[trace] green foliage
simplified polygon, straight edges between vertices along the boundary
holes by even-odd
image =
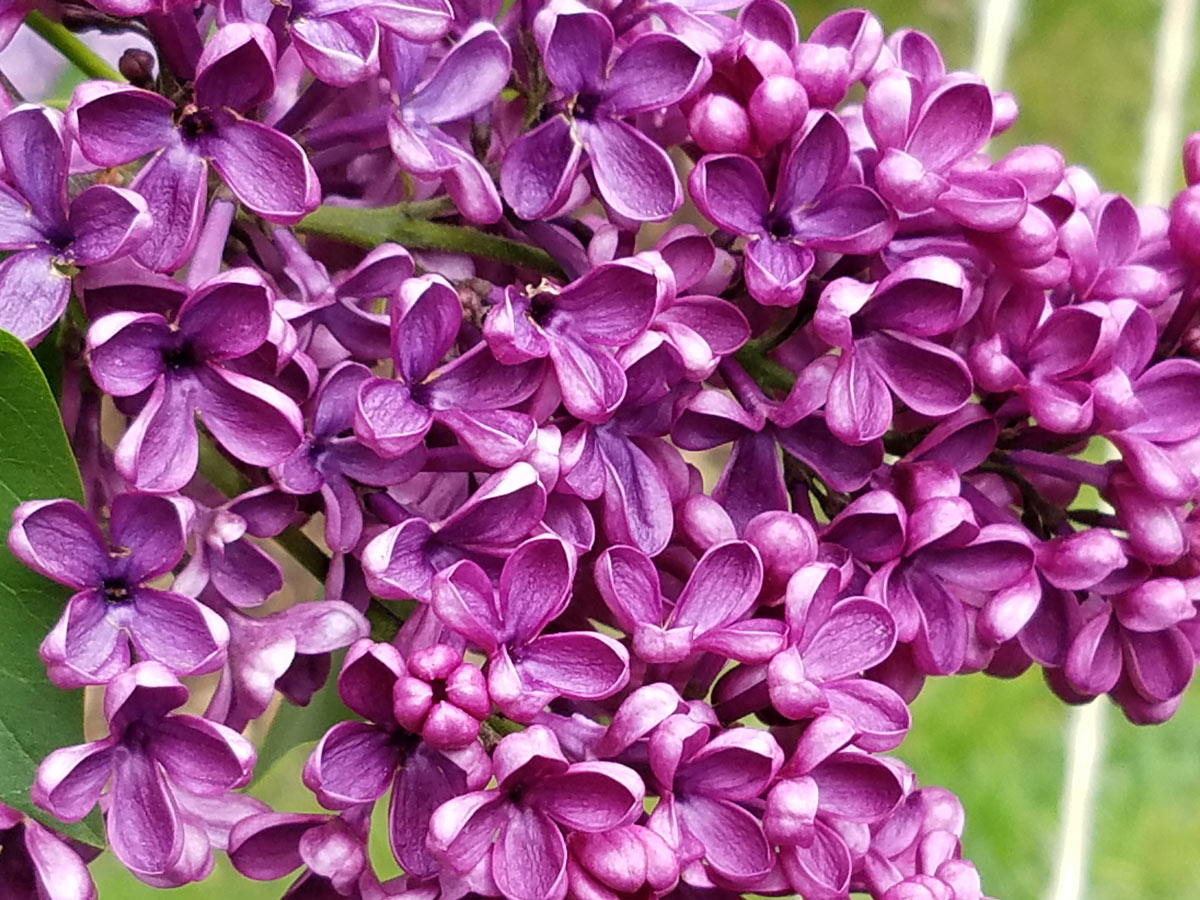
[[[0,801],[55,825],[30,803],[29,789],[39,762],[53,749],[82,742],[82,693],[61,691],[49,682],[36,650],[61,613],[67,591],[31,571],[12,556],[5,543],[0,550],[0,682]],[[36,360],[20,340],[0,330],[0,495],[0,518],[6,534],[13,510],[23,500],[63,497],[82,500],[82,484],[51,390]],[[62,830],[90,843],[103,843],[95,822],[87,821]]]

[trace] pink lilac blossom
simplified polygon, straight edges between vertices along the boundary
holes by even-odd
[[[111,852],[141,880],[164,888],[205,879],[219,851],[248,879],[294,878],[286,898],[644,900],[797,894],[811,900],[984,900],[979,875],[962,854],[963,807],[892,756],[912,724],[908,707],[928,677],[1041,669],[1050,690],[1072,704],[1108,695],[1134,723],[1162,722],[1178,708],[1200,651],[1200,135],[1184,145],[1185,188],[1167,210],[1133,205],[1041,145],[990,158],[985,146],[1018,115],[1014,99],[946,66],[931,39],[850,9],[803,33],[781,0],[664,0],[588,6],[573,0],[368,2],[105,2],[76,10],[152,40],[157,57],[122,62],[129,84],[95,79],[77,87],[65,113],[0,95],[0,325],[63,365],[63,416],[88,492],[88,506],[48,496],[19,505],[7,537],[16,558],[74,592],[40,652],[59,687],[103,686],[107,736],[50,753],[31,787],[35,806],[66,823],[101,810]],[[313,728],[301,780],[328,814],[276,812],[244,792],[257,758],[244,732],[277,702],[303,709],[326,687],[345,705],[338,722]],[[0,806],[0,881],[21,900],[90,900],[89,849]],[[388,794],[387,843],[404,876],[381,881],[369,855],[372,813]],[[0,2],[0,44],[31,6]],[[720,473],[709,490],[693,452],[725,451],[701,464]],[[281,554],[310,570],[317,587],[290,576]],[[211,692],[178,680],[212,673]],[[1084,487],[1108,506],[1083,508]]]

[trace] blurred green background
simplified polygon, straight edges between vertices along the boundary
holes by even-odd
[[[897,753],[916,769],[923,783],[946,785],[961,797],[969,815],[963,849],[979,866],[988,895],[1005,900],[1039,900],[1046,897],[1054,870],[1069,710],[1051,696],[1036,673],[1007,683],[978,676],[931,682],[915,704],[913,732]],[[1069,161],[1091,168],[1104,188],[1137,195],[1146,111],[1150,105],[1156,40],[1162,7],[1151,0],[1025,0],[1007,53],[1003,87],[1015,93],[1022,113],[1013,129],[996,142],[998,152],[1020,143],[1050,143],[1060,148]],[[1200,700],[1193,695],[1168,725],[1136,729],[1111,708],[1104,710],[1106,738],[1095,801],[1087,880],[1081,896],[1093,900],[1151,900],[1200,896]],[[975,52],[978,8],[965,0],[879,0],[871,5],[888,30],[907,26],[925,30],[939,42],[951,68],[969,68]],[[164,894],[139,884],[108,857],[93,864],[102,900],[141,900],[151,898],[254,900],[279,897],[287,881],[266,885],[244,881],[222,863],[209,881]],[[278,809],[316,809],[310,795],[298,783],[307,748],[300,748],[277,763],[254,791]],[[794,0],[805,33],[839,4]],[[1200,103],[1186,100],[1182,133],[1200,127]],[[383,874],[393,870],[379,828],[374,855]],[[1194,66],[1185,98],[1200,97],[1200,71]],[[68,77],[56,93],[66,97],[75,78]]]

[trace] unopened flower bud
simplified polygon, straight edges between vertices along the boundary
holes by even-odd
[[[763,81],[755,90],[749,102],[749,113],[755,136],[762,148],[773,146],[787,139],[802,126],[809,109],[808,97],[800,83],[793,78],[783,75],[773,75]]]
[[[708,152],[746,152],[750,146],[750,121],[744,108],[729,96],[722,94],[709,94],[699,100],[693,108],[689,120],[690,130],[699,147]]]
[[[129,82],[135,86],[148,89],[153,85],[154,77],[154,56],[147,51],[137,48],[128,48],[122,55],[118,64],[119,71]]]
[[[1200,185],[1187,188],[1175,196],[1170,209],[1170,222],[1168,234],[1172,248],[1191,265],[1200,265]]]
[[[1190,134],[1185,140],[1182,153],[1184,174],[1186,182],[1189,186],[1196,185],[1200,180],[1200,130]]]
[[[394,714],[398,723],[407,730],[419,734],[432,746],[442,749],[452,749],[470,744],[477,736],[480,723],[490,711],[486,682],[478,668],[462,660],[461,654],[443,643],[417,650],[407,661],[408,675],[397,679],[393,692]]]

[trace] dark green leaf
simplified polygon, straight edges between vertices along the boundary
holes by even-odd
[[[49,683],[36,649],[61,612],[67,591],[27,569],[9,553],[6,542],[0,549],[0,704],[0,801],[30,814],[81,840],[103,844],[98,828],[89,821],[64,827],[30,804],[29,791],[38,763],[53,749],[82,742],[82,693],[61,691]],[[14,508],[24,500],[60,497],[82,500],[82,484],[54,399],[40,367],[24,344],[6,332],[0,331],[0,522],[6,535]]]

